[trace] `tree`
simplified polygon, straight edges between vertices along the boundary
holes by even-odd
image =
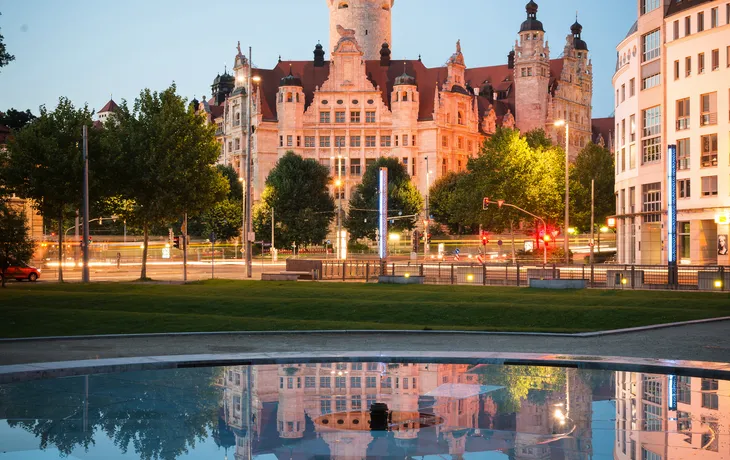
[[[201,214],[198,219],[202,226],[202,236],[206,237],[214,232],[218,241],[227,241],[240,236],[242,227],[242,202],[229,199],[226,199],[215,204],[208,210]]]
[[[31,112],[30,110],[20,111],[11,108],[5,113],[0,115],[0,125],[6,126],[12,130],[16,131],[21,129],[36,118]]]
[[[468,174],[467,172],[450,172],[437,180],[431,188],[429,198],[429,206],[430,212],[436,222],[446,225],[452,234],[472,233],[475,227],[467,223],[463,220],[464,215],[462,191],[461,185]]]
[[[7,52],[5,43],[4,42],[4,38],[0,33],[0,68],[6,66],[16,58]]]
[[[10,266],[16,264],[29,262],[33,254],[34,248],[34,242],[30,239],[24,213],[20,212],[15,212],[4,200],[0,200],[0,270],[2,274],[2,288],[6,287],[7,271]]]
[[[329,170],[313,159],[304,159],[289,150],[277,163],[268,176],[259,204],[254,208],[253,217],[254,230],[258,240],[270,242],[271,212],[273,207],[275,214],[275,236],[277,247],[288,247],[293,245],[297,248],[311,244],[320,244],[326,237],[335,213],[334,201],[328,190],[329,180]]]
[[[595,223],[600,224],[605,222],[606,218],[615,213],[614,188],[614,162],[613,157],[607,149],[590,142],[578,155],[570,171],[571,223],[581,229],[589,229],[591,218],[591,181],[595,179]]]
[[[143,230],[144,237],[141,279],[147,279],[147,259],[150,228],[156,225],[168,225],[179,220],[183,214],[198,215],[226,196],[228,192],[228,184],[213,165],[218,158],[220,146],[215,139],[215,126],[205,126],[204,118],[194,113],[183,98],[176,94],[175,84],[161,92],[153,92],[148,89],[143,90],[131,109],[124,100],[113,117],[104,126],[104,145],[109,154],[108,182],[122,198],[134,203],[120,217]]]
[[[233,167],[229,165],[217,165],[216,167],[219,173],[227,180],[229,185],[229,189],[228,198],[231,200],[237,200],[242,201],[243,197],[243,186],[241,181],[238,175]]]
[[[423,209],[423,199],[411,179],[405,167],[398,159],[381,157],[367,168],[362,178],[362,182],[357,186],[352,194],[349,204],[349,214],[345,222],[345,226],[350,233],[350,239],[355,240],[361,238],[375,239],[378,220],[378,202],[379,170],[383,167],[388,168],[388,217],[413,216],[392,221],[390,228],[394,231],[412,230],[416,226],[417,216]]]
[[[16,133],[10,143],[0,175],[5,177],[7,190],[32,201],[34,205],[45,218],[58,219],[58,246],[62,249],[64,232],[63,225],[64,218],[72,216],[75,209],[79,209],[82,197],[82,126],[92,126],[92,111],[86,106],[77,110],[67,98],[60,98],[57,108],[52,113],[41,107],[39,118]],[[99,138],[97,130],[89,129],[89,151],[100,153]],[[90,179],[93,184],[94,176],[93,171],[96,166],[103,167],[105,161],[102,155],[90,155]],[[63,251],[59,249],[59,281],[63,281]]]

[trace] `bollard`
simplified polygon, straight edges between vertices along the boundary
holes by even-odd
[[[594,267],[595,269],[594,263],[591,263],[590,282],[591,288],[594,288],[595,286],[595,281],[594,277],[595,273],[594,272]]]
[[[346,261],[343,261],[342,268],[342,281],[345,281],[346,279]]]
[[[517,287],[520,287],[520,266],[519,261],[516,265],[516,283]]]
[[[552,278],[553,280],[556,279],[556,265],[557,264],[553,263],[552,268]]]
[[[367,262],[365,268],[365,278],[367,284],[369,281],[369,262]]]
[[[454,267],[453,263],[452,265],[451,263],[451,283],[452,285],[455,284]]]
[[[395,276],[395,263],[392,263],[391,270],[391,275],[394,276]]]
[[[422,264],[420,264],[419,269],[419,276],[423,277],[424,275],[424,265]]]
[[[635,268],[632,264],[631,269],[631,288],[634,289],[635,289]]]
[[[487,272],[486,265],[482,263],[483,282],[483,285],[486,286],[487,282]]]

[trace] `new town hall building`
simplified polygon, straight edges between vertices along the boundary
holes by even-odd
[[[251,134],[254,198],[259,197],[269,173],[281,156],[289,150],[327,166],[336,177],[339,164],[344,184],[344,198],[349,199],[351,189],[358,184],[367,166],[381,156],[400,158],[421,192],[446,172],[464,170],[468,158],[477,153],[483,140],[501,126],[516,127],[523,131],[544,127],[558,142],[565,142],[553,126],[555,120],[564,119],[571,124],[571,151],[576,153],[591,140],[599,141],[592,122],[592,66],[580,23],[573,24],[559,59],[552,59],[542,23],[537,19],[538,5],[532,0],[526,7],[527,19],[521,24],[515,45],[502,65],[468,68],[459,43],[444,67],[428,68],[419,60],[392,60],[391,13],[395,0],[327,0],[330,13],[330,59],[321,44],[316,45],[313,59],[302,61],[281,61],[272,69],[253,68]],[[221,147],[220,162],[239,168],[246,151],[247,135],[247,80],[250,63],[238,46],[233,75],[226,73],[215,78],[211,99],[198,103],[198,108],[206,113],[210,123],[215,123]],[[603,136],[608,141],[612,121],[608,119]]]

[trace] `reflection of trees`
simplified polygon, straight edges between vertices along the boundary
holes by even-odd
[[[11,427],[20,427],[39,437],[41,450],[54,446],[65,456],[78,448],[88,449],[94,442],[94,433],[104,432],[123,453],[131,447],[142,460],[172,460],[194,448],[197,441],[203,441],[215,427],[219,395],[211,385],[213,369],[192,369],[188,370],[157,371],[88,376],[88,398],[85,377],[28,382],[0,387],[0,404]]]
[[[479,367],[473,371],[480,373],[480,380],[481,384],[504,386],[503,390],[493,393],[494,398],[502,413],[519,412],[521,402],[527,399],[537,404],[544,403],[546,394],[551,391],[562,391],[565,385],[566,377],[565,369],[554,367],[530,366],[501,366],[492,365]]]

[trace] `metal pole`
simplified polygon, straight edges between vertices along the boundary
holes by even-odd
[[[245,182],[246,194],[246,233],[245,237],[246,251],[246,274],[247,278],[252,278],[252,243],[250,239],[250,233],[252,228],[251,215],[252,208],[251,179],[251,147],[252,143],[251,122],[252,119],[251,114],[252,109],[251,94],[251,82],[252,74],[251,70],[252,62],[252,51],[249,45],[249,60],[247,86],[247,133],[246,178]]]
[[[341,149],[341,143],[340,141],[339,146],[337,162],[338,174],[338,204],[337,233],[337,237],[338,259],[343,259],[342,240],[341,234],[342,222],[342,196],[343,186],[341,176],[341,164],[342,160]]]
[[[270,249],[272,257],[272,261],[273,263],[275,245],[274,247],[275,235],[275,215],[274,208],[272,208],[271,211],[271,249]]]
[[[187,213],[184,213],[183,226],[182,230],[183,244],[183,281],[186,282],[187,280],[187,259],[188,261],[187,252],[188,243],[187,230]]]
[[[566,264],[570,264],[569,247],[569,237],[568,239],[569,231],[569,151],[570,147],[569,132],[569,125],[566,121],[566,144],[565,167],[565,186],[566,190],[565,195],[565,217],[564,240],[564,246],[565,260]]]
[[[591,227],[590,250],[590,263],[593,264],[594,262],[594,247],[595,243],[594,239],[595,233],[594,215],[595,207],[594,208],[595,202],[595,181],[596,180],[592,179],[591,184]]]
[[[388,169],[382,166],[379,171],[379,253],[380,259],[383,260],[387,259],[387,242],[388,224],[387,220],[388,206]]]
[[[83,257],[82,282],[87,283],[90,281],[89,270],[89,252],[88,248],[89,234],[89,171],[88,148],[88,128],[85,124],[82,128],[83,146],[83,213],[84,217],[83,224]]]
[[[424,233],[424,258],[427,258],[430,253],[430,244],[428,236],[430,224],[430,173],[429,166],[428,157],[425,157],[426,165],[426,182],[427,186],[426,197],[426,202],[425,207],[426,215]]]
[[[76,212],[75,225],[74,230],[75,228],[75,244],[79,244],[80,241],[79,236],[79,229],[81,225],[80,222],[80,212],[77,208]],[[78,251],[78,247],[74,245],[74,263],[77,264],[78,262],[78,255],[79,257]]]
[[[211,252],[212,250],[211,259],[211,279],[214,279],[214,273],[215,253],[215,239],[211,240]]]

